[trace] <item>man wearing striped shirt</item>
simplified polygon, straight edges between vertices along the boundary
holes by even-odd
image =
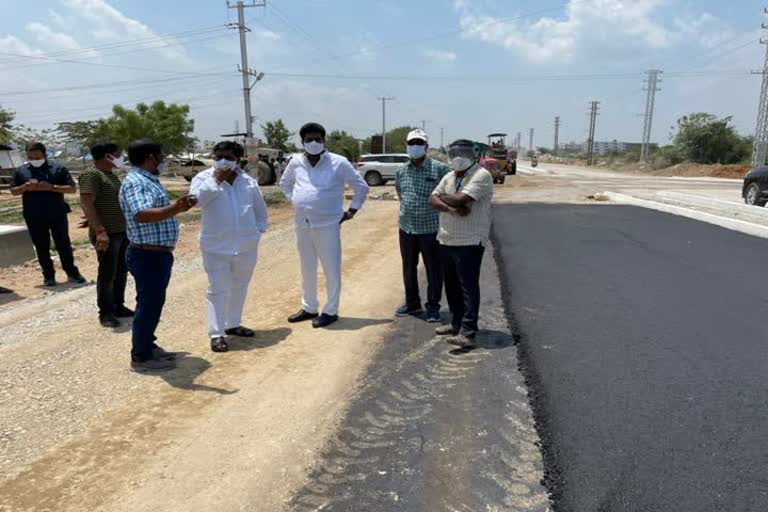
[[[146,138],[129,144],[128,157],[133,166],[120,189],[120,204],[126,218],[128,239],[130,243],[127,252],[127,266],[136,283],[136,308],[132,334],[131,368],[138,372],[165,371],[175,368],[174,360],[178,354],[165,351],[156,344],[155,331],[160,320],[174,260],[173,251],[178,240],[179,230],[175,216],[188,210],[196,204],[196,199],[190,195],[186,195],[171,203],[157,176],[164,172],[165,165],[162,145]]]
[[[438,335],[449,335],[448,343],[464,348],[476,347],[475,337],[478,331],[478,324],[480,300],[480,270],[485,248],[489,240],[491,221],[491,205],[493,194],[493,179],[490,173],[478,165],[479,148],[470,140],[457,140],[449,146],[448,153],[452,172],[446,175],[434,191],[429,204],[440,212],[440,225],[437,239],[441,245],[441,250],[446,294],[452,316],[451,325],[440,327],[436,330]]]

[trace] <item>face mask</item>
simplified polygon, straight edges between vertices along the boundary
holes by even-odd
[[[215,160],[213,166],[217,169],[235,169],[237,166],[237,162],[225,159],[220,159],[222,160]]]
[[[45,159],[40,159],[42,160],[30,160],[29,163],[33,167],[38,168],[44,165],[46,161]]]
[[[467,170],[474,165],[474,161],[472,159],[465,157],[456,157],[450,160],[450,165],[451,169],[455,172],[462,172]]]
[[[407,145],[407,152],[410,158],[416,160],[423,158],[426,154],[426,150],[427,150],[426,146],[422,145]]]
[[[162,162],[158,165],[157,170],[159,175],[165,174],[167,170],[167,164],[166,162]]]
[[[323,152],[325,148],[323,142],[310,141],[312,142],[307,142],[303,144],[305,151],[310,155],[315,156],[319,155]]]
[[[115,168],[120,169],[124,167],[125,167],[125,160],[123,156],[119,156],[121,157],[116,157],[108,158],[109,161]]]

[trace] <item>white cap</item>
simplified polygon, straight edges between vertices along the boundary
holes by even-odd
[[[424,130],[420,129],[416,129],[410,132],[409,132],[406,138],[406,141],[414,140],[415,139],[419,139],[424,141],[428,143],[429,141],[428,136]]]

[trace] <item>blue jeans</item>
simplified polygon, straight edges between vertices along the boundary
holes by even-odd
[[[145,361],[152,358],[152,351],[155,346],[155,331],[160,320],[166,297],[166,292],[171,276],[174,259],[173,253],[147,250],[129,247],[127,251],[126,259],[128,268],[134,279],[136,287],[136,307],[132,330],[132,345],[131,356],[133,361]]]

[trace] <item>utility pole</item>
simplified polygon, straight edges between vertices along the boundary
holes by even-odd
[[[646,106],[644,117],[643,136],[642,142],[641,157],[641,162],[647,162],[649,157],[650,143],[655,106],[655,93],[660,91],[658,85],[661,81],[658,76],[664,71],[654,69],[646,72],[648,78],[644,80],[647,85],[643,89],[647,91]]]
[[[758,108],[758,112],[753,149],[752,161],[753,167],[760,167],[765,166],[768,159],[768,49],[767,47],[763,70],[756,73],[763,76],[760,96]],[[768,46],[768,40],[761,38],[760,43]],[[762,29],[768,29],[768,25],[763,22]],[[768,15],[768,9],[764,9],[764,13]]]
[[[554,142],[554,146],[553,149],[554,155],[558,155],[559,145],[559,139],[560,121],[560,117],[556,115],[555,120]]]
[[[516,139],[516,145],[515,143],[516,148],[515,148],[518,152],[521,150],[521,146],[522,134],[521,132],[517,132]]]
[[[240,38],[241,60],[241,65],[237,68],[242,75],[244,104],[246,127],[246,139],[253,138],[253,119],[251,111],[251,104],[250,95],[252,87],[264,77],[263,73],[257,73],[248,67],[247,46],[246,34],[251,30],[245,24],[245,8],[260,7],[266,7],[266,0],[260,3],[254,2],[246,4],[241,0],[234,2],[227,0],[227,7],[230,9],[237,9],[238,17],[238,24],[229,24],[230,28],[236,28],[239,32]],[[251,85],[250,78],[252,76],[257,78],[255,82]]]
[[[534,139],[534,132],[535,134],[534,128],[531,128],[529,132],[529,151],[532,152],[534,151],[534,145],[533,147]]]
[[[594,161],[594,147],[595,139],[596,121],[599,111],[599,106],[600,102],[596,101],[592,101],[590,104],[590,110],[589,137],[587,143],[587,166],[593,165]]]
[[[395,100],[395,97],[379,97],[378,100],[382,102],[382,153],[386,153],[386,102]]]
[[[427,120],[421,120],[422,128],[423,131],[426,131],[426,126],[427,122],[430,122]]]
[[[444,128],[441,127],[440,132],[440,144],[441,152],[445,146],[444,145]]]

